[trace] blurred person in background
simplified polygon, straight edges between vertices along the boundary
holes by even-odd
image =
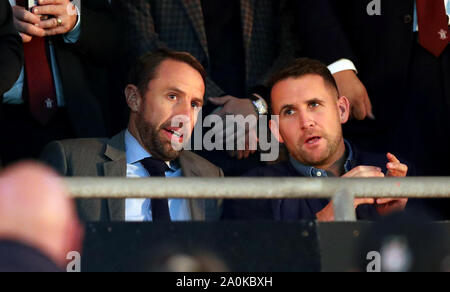
[[[54,272],[65,271],[67,253],[72,251],[81,252],[83,232],[76,216],[75,207],[69,197],[66,189],[62,182],[52,170],[35,163],[26,162],[9,167],[0,173],[0,272]]]

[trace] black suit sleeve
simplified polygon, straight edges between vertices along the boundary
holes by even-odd
[[[105,64],[115,63],[121,59],[117,58],[124,53],[125,44],[123,40],[125,32],[122,24],[114,7],[114,0],[111,5],[108,0],[90,0],[88,1],[82,1],[80,12],[81,22],[81,32],[79,40],[73,45],[68,45],[73,47],[76,51],[89,58],[90,62]]]
[[[0,3],[0,97],[12,87],[18,78],[23,64],[23,56],[22,41],[14,26],[12,10],[7,0],[1,0]]]
[[[49,144],[43,151],[39,160],[55,170],[59,174],[62,176],[68,176],[68,166],[66,157],[63,145],[59,142],[56,141]]]
[[[52,261],[37,250],[33,248],[16,242],[10,241],[0,241],[0,272],[62,272],[62,270],[55,265]]]

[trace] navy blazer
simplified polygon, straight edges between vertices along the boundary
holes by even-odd
[[[286,221],[309,220],[316,220],[316,214],[329,204],[331,200],[325,199],[276,199],[272,200],[225,200],[222,220],[267,220]],[[243,176],[250,177],[305,177],[298,172],[290,162],[283,162],[278,164],[257,169],[251,171]],[[358,166],[374,166],[382,168],[383,172],[387,172],[386,164],[389,163],[385,155],[379,154],[360,152],[352,145],[354,155],[354,159],[351,163],[352,169]],[[364,205],[357,208],[357,216],[359,220],[376,220],[380,218],[374,206],[372,205]]]

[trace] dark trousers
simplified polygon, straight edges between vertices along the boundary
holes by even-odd
[[[403,115],[399,117],[399,122],[395,133],[392,137],[391,143],[396,151],[404,158],[414,163],[418,175],[429,176],[450,176],[450,60],[450,45],[440,58],[436,58],[418,44],[414,48],[410,67],[408,81],[409,92],[404,107]]]
[[[415,164],[417,175],[426,176],[450,176],[450,45],[440,58],[435,58],[418,44],[414,48],[410,67],[408,101],[395,134],[392,138],[392,144],[394,148],[401,156]],[[433,199],[424,201],[424,205],[428,207],[434,218],[438,220],[450,220],[450,199]]]
[[[70,123],[66,109],[60,108],[53,118],[47,125],[43,126],[34,119],[29,112],[27,106],[23,105],[7,105],[2,105],[0,120],[0,131],[2,139],[0,146],[0,156],[4,167],[17,161],[27,159],[38,159],[44,147],[49,143],[55,140],[74,138],[74,132]]]

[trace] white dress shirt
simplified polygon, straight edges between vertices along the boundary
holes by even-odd
[[[151,177],[140,161],[151,156],[139,143],[131,133],[127,130],[125,134],[125,140],[127,163],[127,178],[140,178]],[[135,222],[152,221],[151,203],[151,199],[126,199],[125,216],[127,222]],[[172,221],[188,221],[192,220],[188,200],[184,199],[168,199],[170,215]],[[169,178],[182,177],[183,174],[180,166],[175,163],[167,163],[170,168],[170,170],[166,172],[166,177]]]
[[[354,64],[351,60],[345,59],[341,59],[328,66],[328,69],[332,72],[330,73],[334,74],[338,72],[348,70],[352,70],[356,72],[357,74],[357,70]],[[414,32],[418,31],[417,9],[415,4],[414,17]],[[450,25],[450,0],[443,0],[446,6],[447,15],[449,15],[449,27]],[[393,0],[391,1],[395,1],[397,0]]]

